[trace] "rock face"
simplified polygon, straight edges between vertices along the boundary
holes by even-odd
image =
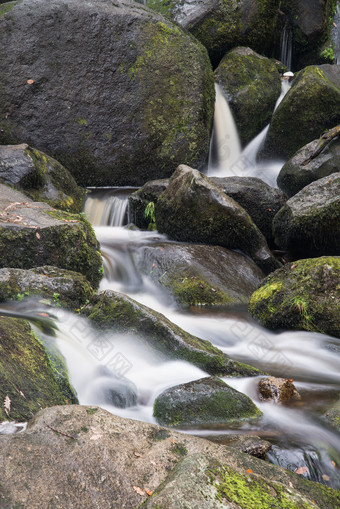
[[[43,201],[49,204],[53,207],[71,212],[81,212],[85,196],[85,190],[79,187],[69,172],[59,163],[45,154],[24,144],[23,145],[5,146],[0,146],[0,178],[6,183],[22,191],[28,196],[36,201]]]
[[[274,246],[274,239],[272,231],[272,225],[273,219],[278,211],[282,208],[287,200],[286,195],[278,189],[270,186],[258,178],[250,177],[227,177],[223,178],[215,177],[210,177],[211,181],[226,194],[237,202],[240,206],[244,208],[259,229],[265,237],[270,246]]]
[[[205,48],[170,22],[140,4],[127,0],[94,0],[83,2],[76,0],[24,0],[0,17],[0,47],[7,50],[1,52],[0,144],[28,143],[54,157],[68,168],[80,185],[141,185],[149,179],[169,176],[180,162],[185,162],[198,167],[204,163],[209,147],[209,139],[214,103],[214,87],[212,71]]]
[[[258,417],[262,414],[250,398],[229,386],[221,380],[215,377],[205,378],[176,386],[166,390],[156,398],[154,405],[154,416],[159,424],[170,426],[191,426],[253,419]]]
[[[140,340],[171,358],[186,360],[197,366],[212,375],[255,376],[260,373],[257,369],[242,363],[232,360],[220,350],[212,345],[209,341],[200,339],[186,332],[159,313],[145,306],[122,294],[108,290],[99,294],[93,304],[82,310],[100,329],[110,328],[111,331],[123,333],[136,332]]]
[[[118,417],[96,407],[85,407],[73,405],[42,410],[29,424],[28,429],[22,433],[0,436],[1,455],[0,462],[2,481],[0,500],[1,507],[8,509],[20,504],[33,509],[52,506],[58,509],[93,508],[91,507],[134,509],[144,502],[146,507],[176,509],[184,506],[189,509],[218,509],[254,507],[254,496],[262,507],[288,507],[292,509],[300,509],[305,506],[320,508],[340,506],[339,492],[315,482],[310,482],[291,472],[222,445],[214,444],[206,440],[159,427],[155,425]],[[146,490],[154,493],[149,499]]]
[[[294,252],[301,256],[340,255],[340,173],[335,173],[308,185],[287,201],[285,205],[276,215],[273,221],[273,231],[276,244],[281,248]]]
[[[272,329],[304,330],[323,333],[333,336],[340,337],[340,325],[339,321],[340,303],[340,257],[322,257],[310,259],[300,260],[286,265],[269,276],[258,290],[251,297],[249,308],[250,313],[266,327]]]
[[[3,403],[9,397],[7,409],[2,403],[0,411],[0,421],[7,420],[24,421],[31,418],[33,414],[43,407],[55,405],[64,405],[68,402],[78,402],[66,380],[58,381],[50,360],[43,347],[32,330],[30,324],[26,321],[13,318],[6,318],[2,317],[0,321],[0,365],[1,379],[0,396]]]
[[[309,184],[319,179],[334,173],[339,172],[340,166],[340,137],[338,136],[325,146],[321,153],[306,163],[320,144],[320,140],[315,140],[303,147],[283,166],[278,176],[277,181],[278,186],[290,197],[294,195]]]
[[[292,157],[296,151],[322,134],[324,130],[332,128],[340,123],[340,66],[324,65],[307,67],[298,73],[291,88],[275,111],[272,119],[263,150],[264,156],[286,159]]]
[[[289,401],[293,400],[297,400],[301,399],[301,398],[292,381],[290,380],[272,377],[268,377],[260,380],[258,385],[260,397],[261,400],[268,401],[275,403],[280,403]]]
[[[264,276],[263,272],[259,269],[253,261],[241,254],[218,246],[209,246],[197,244],[169,243],[160,243],[151,247],[147,246],[140,248],[138,252],[138,267],[154,281],[169,290],[179,304],[187,306],[225,306],[244,303],[248,302],[251,295],[259,285]]]
[[[94,287],[98,286],[102,273],[102,264],[99,246],[91,227],[82,215],[71,214],[61,211],[55,211],[48,204],[34,201],[20,193],[0,184],[0,267],[4,267],[28,269],[45,265],[50,265],[82,273]]]
[[[92,297],[94,292],[91,286],[84,276],[77,272],[64,270],[56,267],[48,266],[44,266],[28,270],[11,268],[4,268],[0,269],[0,302],[5,302],[9,300],[20,300],[28,296],[41,296],[57,305],[61,305],[68,308],[75,309],[87,303]]]
[[[215,77],[218,83],[222,86],[234,117],[242,144],[245,145],[249,142],[269,123],[277,100],[280,94],[281,88],[280,76],[274,61],[260,55],[249,48],[243,47],[237,47],[225,55],[221,61],[215,72]]]
[[[169,179],[160,179],[147,182],[144,186],[129,196],[129,214],[130,220],[137,226],[142,229],[148,229],[151,220],[146,216],[145,211],[148,203],[152,202],[156,204],[159,197],[169,184]]]
[[[231,249],[239,249],[250,255],[258,266],[266,273],[276,269],[279,265],[271,253],[263,236],[244,209],[215,186],[209,179],[199,172],[181,164],[172,177],[169,185],[159,198],[156,207],[156,220],[157,228],[160,233],[165,233],[172,239],[182,241],[218,245]]]
[[[168,16],[190,32],[201,42],[205,45],[215,66],[226,52],[237,45],[245,45],[262,52],[269,48],[279,9],[280,0],[197,0],[193,1],[187,0],[182,1],[178,0],[147,0],[146,4],[156,11]]]

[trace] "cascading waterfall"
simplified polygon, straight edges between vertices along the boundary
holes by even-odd
[[[290,71],[292,66],[292,58],[293,38],[293,34],[292,29],[287,18],[284,26],[281,37],[280,52],[280,60]]]
[[[128,195],[132,192],[132,188],[100,188],[94,190],[87,196],[84,207],[84,211],[92,225],[97,226],[103,225],[112,226],[121,226],[128,223],[129,218],[128,205]]]
[[[336,12],[333,20],[332,37],[333,42],[334,46],[334,63],[336,64],[340,64],[340,2],[338,2],[336,8]]]

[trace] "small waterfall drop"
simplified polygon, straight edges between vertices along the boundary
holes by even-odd
[[[333,20],[332,37],[333,42],[334,46],[334,64],[339,65],[340,63],[340,2],[338,2],[336,8],[336,12]]]
[[[88,219],[93,226],[123,226],[129,222],[128,197],[131,192],[138,188],[98,188],[91,191],[86,200],[84,207],[84,211]]]
[[[286,20],[282,33],[281,37],[280,50],[280,61],[291,71],[292,61],[293,36],[292,29],[288,20]]]

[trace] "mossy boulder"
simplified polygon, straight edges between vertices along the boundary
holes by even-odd
[[[205,162],[208,151],[214,104],[214,83],[212,70],[206,49],[196,40],[177,26],[143,5],[127,0],[93,0],[89,2],[74,0],[22,0],[0,18],[0,47],[7,50],[1,51],[0,72],[2,79],[0,94],[0,144],[28,143],[54,157],[70,171],[79,185],[143,185],[148,179],[168,177],[182,161],[200,168]]]
[[[138,251],[138,268],[156,283],[167,289],[174,297],[177,303],[183,306],[232,306],[236,304],[244,304],[249,302],[250,295],[254,292],[264,277],[263,273],[252,260],[240,253],[225,249],[219,246],[211,246],[196,244],[172,243],[162,243],[141,247]]]
[[[187,0],[147,0],[146,4],[156,11],[172,19],[194,35],[208,50],[210,58],[215,66],[227,51],[238,45],[247,45],[258,51],[264,51],[269,49],[279,10],[280,0],[212,0],[203,2]]]
[[[245,47],[237,47],[226,54],[215,71],[215,79],[222,86],[234,117],[242,144],[245,145],[249,142],[269,123],[277,100],[281,91],[281,87],[280,76],[274,61],[260,55],[249,48]]]
[[[155,400],[153,414],[159,424],[169,426],[190,426],[240,421],[244,420],[255,419],[261,415],[260,411],[249,397],[232,388],[220,379],[215,377],[204,378],[170,388],[161,393]]]
[[[150,202],[154,203],[156,205],[158,198],[169,184],[169,179],[160,179],[158,180],[153,180],[148,182],[141,188],[133,193],[129,197],[129,216],[131,221],[140,228],[147,230],[151,222],[146,212],[146,208]]]
[[[47,406],[60,405],[77,401],[71,389],[65,381],[58,380],[58,376],[44,348],[37,338],[30,325],[27,321],[19,319],[1,317],[0,322],[0,366],[1,378],[0,397],[2,402],[8,397],[10,402],[6,408],[3,403],[0,409],[0,420],[15,420],[24,421],[30,418],[38,410]]]
[[[335,402],[332,407],[330,407],[324,415],[324,419],[329,423],[336,428],[339,433],[340,431],[340,399],[337,399],[339,400]]]
[[[200,339],[186,332],[171,322],[163,315],[135,301],[129,297],[109,290],[107,290],[97,295],[93,303],[82,310],[97,327],[120,333],[133,333],[143,342],[170,358],[185,360],[199,367],[210,374],[223,376],[256,376],[260,372],[255,368],[232,360],[208,341]]]
[[[21,193],[4,185],[0,184],[0,267],[28,269],[45,265],[51,265],[83,274],[93,286],[97,287],[102,276],[102,262],[98,244],[91,226],[82,214],[73,214],[53,209],[46,203],[35,202]]]
[[[54,207],[59,209],[77,213],[82,211],[83,204],[85,197],[86,191],[77,185],[71,174],[59,163],[42,152],[32,148],[25,144],[20,145],[8,146],[0,146],[0,179],[5,183],[10,185],[23,192],[35,201],[43,201]]]
[[[297,151],[294,155],[282,168],[277,178],[277,185],[290,197],[294,195],[309,184],[319,179],[340,171],[340,135],[325,146],[321,152],[316,157],[312,157],[314,152],[318,149],[321,139],[314,140]]]
[[[273,219],[278,211],[282,208],[287,200],[287,196],[280,190],[270,186],[259,178],[251,177],[210,177],[210,179],[217,187],[243,207],[250,216],[253,221],[265,237],[270,247],[274,245],[274,239],[272,231],[272,225]]]
[[[313,332],[320,332],[340,338],[340,257],[321,257],[317,258],[300,260],[290,263],[274,272],[264,281],[262,285],[251,297],[249,311],[253,317],[260,321],[262,325],[270,329],[306,330]]]
[[[298,73],[291,88],[275,111],[272,119],[263,150],[263,155],[266,157],[287,159],[293,156],[297,150],[321,135],[324,130],[332,128],[340,123],[340,66],[324,65],[307,67]]]
[[[76,309],[83,305],[87,304],[93,296],[94,292],[90,284],[82,274],[50,266],[44,266],[28,270],[11,268],[4,268],[0,269],[0,302],[5,302],[11,300],[21,300],[26,297],[38,296],[47,299],[54,305],[66,307],[72,309]]]
[[[160,233],[165,233],[172,239],[181,241],[217,245],[231,249],[238,249],[249,255],[262,270],[266,273],[276,269],[279,265],[268,248],[265,238],[242,207],[213,184],[211,180],[198,171],[184,165],[180,165],[172,176],[169,186],[158,198],[156,209],[156,220],[157,228]]]
[[[275,216],[273,222],[273,231],[276,244],[281,248],[295,253],[300,257],[327,255],[340,255],[340,173],[333,174],[311,183],[287,201],[285,205]]]

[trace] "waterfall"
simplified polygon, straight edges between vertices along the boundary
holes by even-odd
[[[340,2],[338,2],[336,8],[336,12],[333,20],[332,37],[334,48],[334,63],[338,65],[340,64]]]
[[[286,20],[282,33],[281,37],[280,50],[280,60],[290,71],[292,64],[292,57],[293,35],[292,30],[290,24],[288,20]]]
[[[84,211],[91,224],[95,226],[123,226],[129,222],[129,212],[128,197],[131,192],[138,188],[99,188],[91,191],[86,200],[84,207]]]

